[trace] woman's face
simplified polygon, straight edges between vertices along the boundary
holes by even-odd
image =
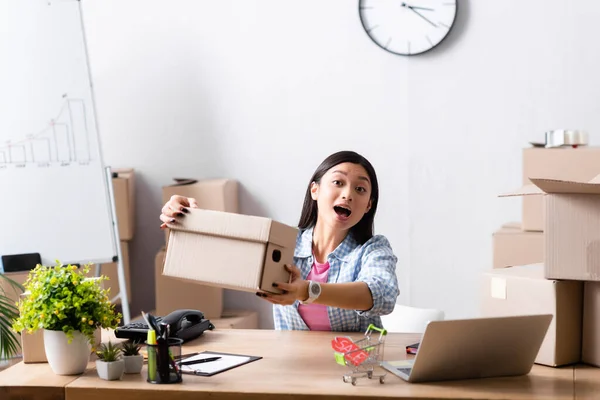
[[[367,172],[361,165],[352,163],[341,163],[328,170],[322,177],[319,184],[313,182],[311,186],[311,193],[313,200],[317,201],[319,221],[335,228],[346,230],[357,224],[370,209],[371,205],[371,183]]]

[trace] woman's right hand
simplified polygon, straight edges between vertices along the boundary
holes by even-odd
[[[177,218],[184,217],[185,213],[189,212],[188,208],[198,208],[197,202],[194,198],[190,198],[178,195],[173,195],[167,203],[163,207],[161,210],[160,220],[164,223],[159,227],[162,229],[166,228],[168,223],[173,224],[177,222]]]

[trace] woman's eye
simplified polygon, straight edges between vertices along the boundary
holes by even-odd
[[[341,185],[341,181],[337,180],[334,180],[333,183],[335,185]]]
[[[366,192],[366,189],[363,187],[357,187],[356,191],[357,189],[357,191],[362,193]]]

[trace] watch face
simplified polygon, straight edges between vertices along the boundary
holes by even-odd
[[[320,286],[317,284],[314,283],[310,285],[310,288],[312,295],[316,295],[315,296],[320,294]]]
[[[359,13],[362,24],[369,37],[379,46],[389,52],[400,55],[414,55],[423,53],[437,46],[449,33],[455,21],[457,6],[456,0],[417,0],[409,1],[379,0],[359,0]]]

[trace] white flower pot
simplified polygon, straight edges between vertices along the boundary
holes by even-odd
[[[143,357],[141,354],[137,354],[139,355],[123,356],[125,367],[124,373],[140,373],[142,369],[143,365]]]
[[[71,343],[68,343],[68,339],[65,333],[61,331],[48,330],[44,330],[44,344],[46,356],[49,364],[53,372],[58,375],[71,375],[82,374],[85,370],[89,361],[91,350],[89,343],[86,337],[78,331],[73,332],[73,339]]]
[[[120,380],[122,377],[124,372],[125,364],[123,359],[118,359],[120,360],[110,362],[106,362],[101,360],[96,360],[96,367],[98,375],[101,379],[108,380]]]

